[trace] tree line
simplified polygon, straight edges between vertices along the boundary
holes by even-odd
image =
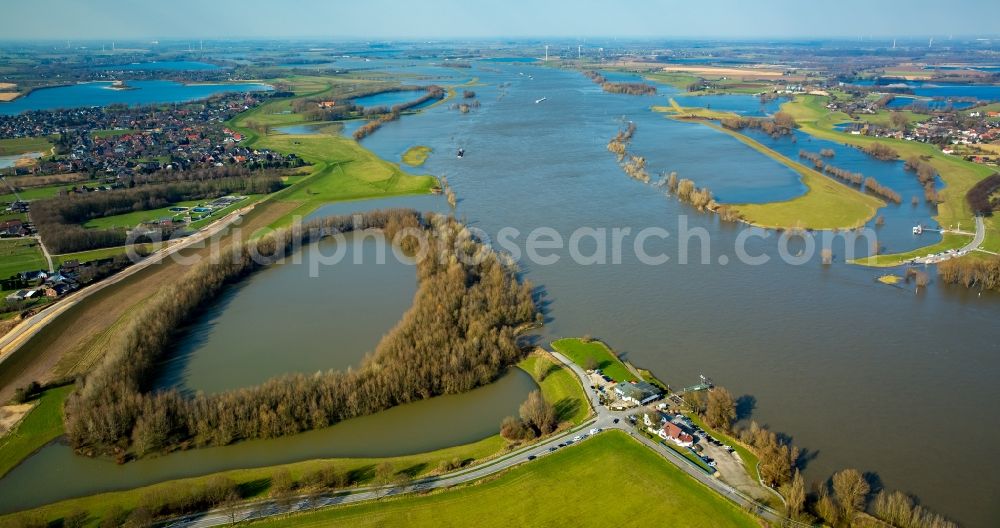
[[[658,89],[653,85],[645,83],[633,82],[609,82],[600,72],[589,70],[582,73],[596,84],[600,85],[604,91],[610,93],[634,95],[655,95]]]
[[[353,134],[354,140],[361,140],[377,130],[386,123],[400,119],[402,112],[423,104],[431,100],[440,100],[446,96],[446,91],[439,86],[431,85],[426,88],[427,93],[416,100],[398,104],[391,107],[376,107],[365,110],[365,116],[372,116],[369,121],[357,129]],[[418,90],[423,87],[405,87],[389,91]]]
[[[908,171],[916,173],[918,180],[923,187],[924,191],[925,201],[935,203],[939,201],[937,192],[934,187],[936,178],[938,175],[937,171],[929,161],[929,157],[914,156],[907,159],[904,163],[904,169]]]
[[[266,194],[282,188],[283,183],[273,172],[249,177],[228,177],[191,181],[176,181],[172,183],[140,186],[128,189],[92,192],[85,194],[75,194],[34,201],[31,206],[30,216],[45,244],[55,253],[66,253],[125,245],[128,236],[127,230],[118,228],[90,229],[81,226],[89,220],[132,212],[156,209],[181,201],[215,198],[231,194]]]
[[[823,161],[823,154],[800,149],[799,154],[800,158],[810,160],[816,170],[840,180],[843,182],[857,186],[861,189],[886,200],[897,204],[901,203],[901,197],[899,193],[888,187],[881,184],[873,177],[866,177],[861,173],[852,172],[839,168],[833,166]]]
[[[724,127],[733,130],[742,130],[748,128],[761,130],[771,136],[775,138],[786,135],[790,135],[797,125],[793,117],[786,112],[779,111],[770,118],[756,118],[740,116],[734,116],[726,117],[720,120],[720,124]]]
[[[994,256],[990,258],[972,258],[950,259],[939,263],[937,269],[939,277],[945,282],[951,284],[959,284],[969,288],[977,287],[981,289],[992,290],[1000,290],[1000,257]]]
[[[869,145],[860,147],[860,150],[873,157],[880,160],[894,160],[899,158],[898,152],[894,149],[882,143],[873,143]]]
[[[991,216],[993,211],[997,206],[998,199],[994,198],[994,194],[1000,189],[1000,173],[995,173],[976,183],[966,194],[966,199],[975,214],[987,216]]]
[[[517,339],[520,329],[538,321],[529,283],[518,281],[516,266],[476,240],[464,225],[441,215],[423,216],[408,210],[386,210],[351,216],[328,217],[235,247],[231,257],[200,264],[179,281],[160,290],[109,344],[101,363],[84,377],[66,403],[65,426],[67,437],[77,452],[88,455],[109,454],[122,459],[186,447],[227,444],[246,439],[275,437],[325,427],[346,419],[369,414],[397,405],[439,395],[460,393],[491,382],[524,356]],[[219,394],[187,396],[176,389],[151,391],[158,365],[169,353],[177,331],[230,284],[292,253],[293,249],[335,232],[375,229],[409,253],[422,253],[417,263],[418,290],[411,308],[355,370],[278,376],[258,386]],[[427,248],[423,248],[416,234],[426,234]]]

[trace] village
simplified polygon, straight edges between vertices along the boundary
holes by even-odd
[[[5,169],[9,175],[42,175],[76,173],[87,173],[93,178],[106,178],[105,183],[126,182],[131,177],[163,170],[186,170],[237,164],[251,169],[301,166],[303,162],[295,155],[284,155],[267,150],[242,147],[243,135],[226,127],[224,123],[237,114],[261,103],[268,95],[257,93],[242,93],[219,96],[197,103],[135,107],[115,106],[77,109],[65,111],[34,111],[12,116],[0,116],[0,139],[23,138],[44,136],[54,138],[52,152],[44,154],[33,163],[27,163]]]

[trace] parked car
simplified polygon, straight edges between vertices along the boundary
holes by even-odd
[[[591,430],[590,428],[589,434],[592,435],[596,434],[601,431],[600,430],[599,428],[592,428]]]
[[[551,447],[547,449],[549,450],[547,451],[552,452],[557,450],[557,448],[555,447]]]
[[[577,442],[582,440],[583,438],[584,437],[580,435],[576,435],[572,440]]]
[[[536,459],[536,456],[534,455],[529,455],[526,459],[530,461]]]
[[[620,419],[618,418],[614,418],[612,422],[616,424],[619,423]]]

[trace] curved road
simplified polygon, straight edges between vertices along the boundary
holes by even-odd
[[[628,411],[611,411],[600,405],[596,392],[590,389],[589,379],[583,370],[560,353],[555,352],[551,354],[574,372],[584,387],[596,416],[583,424],[543,442],[526,447],[500,458],[477,466],[442,475],[420,479],[406,484],[359,488],[354,490],[299,496],[281,501],[271,499],[177,518],[159,523],[159,526],[194,528],[204,528],[312,510],[329,506],[350,504],[379,499],[391,495],[445,488],[476,481],[546,455],[559,448],[560,443],[576,443],[569,439],[577,435],[586,436],[581,442],[588,438],[587,429],[620,429],[662,456],[689,475],[746,511],[750,511],[776,526],[799,527],[806,528],[810,525],[789,520],[780,513],[762,505],[702,470],[675,451],[640,434],[636,434],[627,418]]]

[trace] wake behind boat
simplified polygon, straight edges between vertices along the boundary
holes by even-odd
[[[538,104],[542,102],[547,100],[547,97],[542,97],[542,98],[535,100],[535,104]]]

